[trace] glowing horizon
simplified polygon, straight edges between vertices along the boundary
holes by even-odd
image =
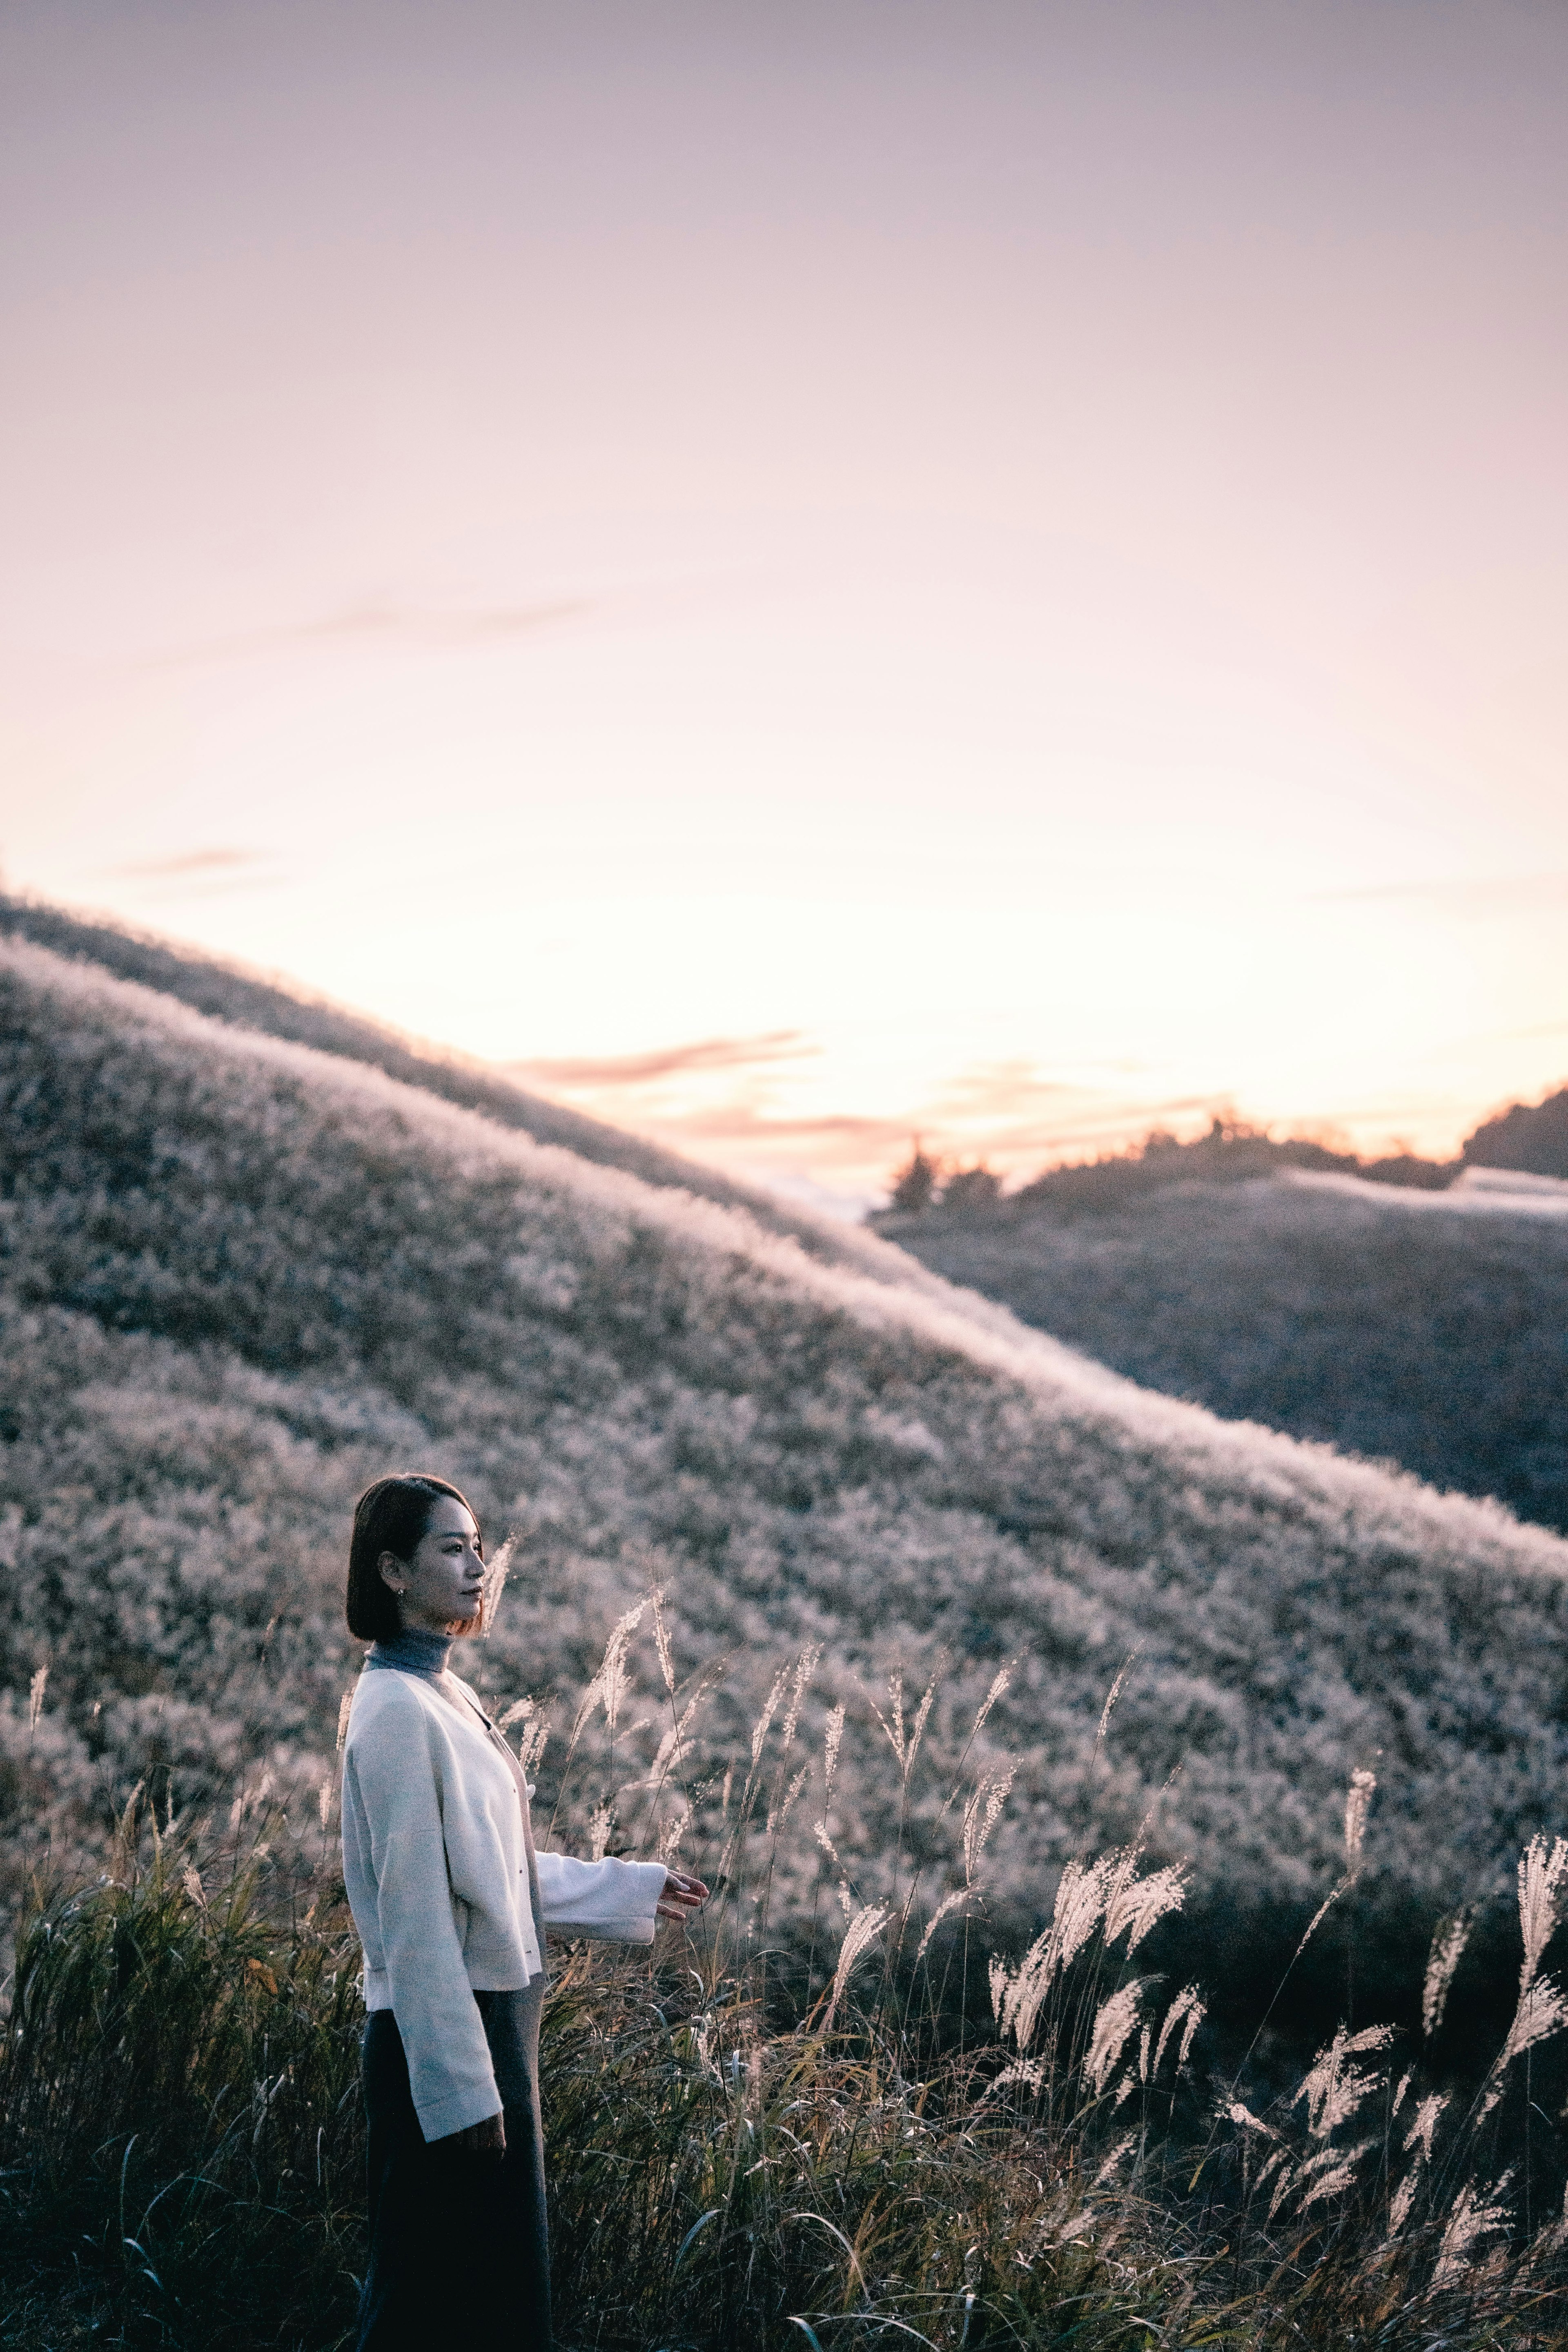
[[[13,234],[0,281],[12,365],[0,733],[7,756],[0,866],[20,887],[270,969],[700,1158],[853,1208],[874,1197],[910,1139],[1014,1176],[1226,1108],[1281,1128],[1447,1154],[1482,1116],[1568,1076],[1564,377],[1567,23],[1497,3],[1468,14],[1205,0],[1177,21],[1135,0],[1040,9],[999,0],[981,33],[934,5],[804,6],[785,23],[689,5],[661,16],[532,8],[210,10],[198,25],[159,0],[132,27],[37,5],[0,26],[10,123],[0,163]]]

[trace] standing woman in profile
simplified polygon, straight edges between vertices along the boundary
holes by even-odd
[[[684,1918],[707,1897],[700,1881],[656,1863],[584,1862],[535,1851],[522,1768],[473,1693],[447,1665],[454,1638],[479,1630],[485,1574],[479,1527],[459,1490],[433,1475],[402,1475],[376,1481],[355,1506],[346,1596],[350,1633],[372,1643],[352,1704],[343,1763],[342,1824],[346,1890],[363,1949],[370,2248],[359,2313],[358,2352],[411,2352],[463,2341],[505,2352],[550,2352],[551,2313],[538,2064],[546,1928],[647,1945],[659,1917]]]

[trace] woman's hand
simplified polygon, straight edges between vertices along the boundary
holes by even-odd
[[[492,2162],[500,2162],[505,2155],[506,2140],[503,2115],[498,2114],[433,2143],[436,2147],[451,2151],[479,2156]]]
[[[657,1917],[675,1921],[683,1921],[702,1906],[709,1897],[709,1887],[695,1875],[674,1869],[667,1869],[665,1886],[657,1906]]]

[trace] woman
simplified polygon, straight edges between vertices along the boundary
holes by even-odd
[[[485,1574],[479,1529],[464,1496],[445,1480],[421,1475],[382,1478],[363,1494],[355,1509],[346,1596],[349,1630],[372,1643],[353,1698],[344,1752],[342,1817],[345,1885],[364,1954],[363,2084],[368,2126],[370,2256],[360,2304],[358,2352],[482,2340],[520,2352],[548,2352],[552,2329],[537,2059],[546,1928],[647,1945],[659,1918],[682,1919],[707,1899],[701,1881],[660,1864],[535,1854],[522,1769],[472,1691],[447,1667],[453,1637],[479,1629]]]

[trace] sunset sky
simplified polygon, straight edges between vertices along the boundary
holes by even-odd
[[[12,0],[1,17],[0,862],[6,882],[265,966],[418,1033],[513,1066],[530,1085],[728,1167],[853,1210],[875,1196],[909,1139],[1019,1173],[1226,1107],[1296,1129],[1447,1151],[1488,1109],[1568,1077],[1568,11],[1551,0],[825,0],[699,5]]]

